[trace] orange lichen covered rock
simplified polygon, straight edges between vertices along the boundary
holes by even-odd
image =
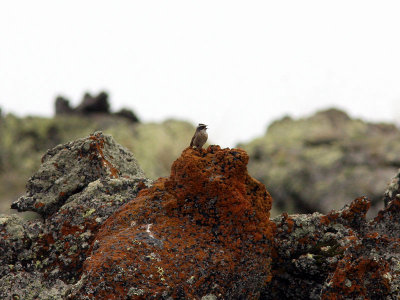
[[[367,223],[365,227],[359,232],[357,244],[347,249],[338,263],[336,269],[328,277],[326,283],[321,292],[321,299],[327,300],[338,299],[399,299],[400,295],[400,272],[399,268],[400,262],[400,235],[399,231],[400,209],[399,211],[400,203],[398,199],[394,198],[387,201],[388,206],[379,212],[377,217]]]
[[[367,221],[366,215],[371,203],[366,197],[359,197],[340,210],[332,211],[325,216],[319,213],[296,215],[283,214],[271,220],[276,224],[274,259],[271,265],[272,280],[267,284],[261,296],[263,300],[284,299],[313,299],[317,300],[362,299],[398,299],[400,292],[400,272],[399,268],[400,256],[400,242],[398,230],[399,211],[395,200],[391,200],[390,205],[373,220]]]
[[[137,198],[121,207],[102,227],[93,244],[91,257],[85,262],[80,289],[72,296],[78,298],[125,299],[161,299],[165,298],[200,299],[207,295],[212,298],[237,299],[241,297],[248,299],[257,298],[262,288],[270,278],[270,260],[272,237],[272,227],[268,217],[272,199],[262,184],[250,177],[247,171],[248,156],[245,151],[238,149],[222,149],[218,146],[211,146],[204,150],[185,149],[182,154],[172,165],[170,177],[158,179],[151,188],[141,191]]]
[[[369,209],[371,204],[367,197],[361,197],[357,198],[347,206],[343,209],[338,211],[332,211],[326,215],[321,217],[321,225],[327,225],[335,221],[339,221],[343,224],[350,226],[350,227],[359,229],[365,225],[366,221],[366,215]]]

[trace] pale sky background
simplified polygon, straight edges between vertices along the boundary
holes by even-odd
[[[170,117],[209,124],[209,140],[222,146],[233,146],[236,142],[249,140],[264,133],[268,123],[287,114],[296,117],[307,116],[317,110],[333,106],[344,109],[352,116],[374,121],[397,122],[400,116],[400,1],[265,1],[172,1],[53,1],[0,1],[0,106],[5,113],[10,112],[23,116],[28,114],[52,116],[55,96],[62,95],[70,99],[73,106],[79,103],[85,91],[97,94],[101,89],[109,92],[113,111],[125,107],[132,108],[143,121],[160,121]]]

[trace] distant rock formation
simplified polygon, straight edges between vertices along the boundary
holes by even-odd
[[[55,101],[55,114],[57,115],[61,115],[70,114],[74,113],[74,111],[70,106],[69,100],[61,96],[58,96]]]
[[[110,113],[109,108],[108,98],[108,94],[104,92],[100,92],[97,96],[93,96],[86,92],[81,103],[76,107],[76,111],[83,114],[98,113]]]
[[[122,109],[114,114],[117,116],[119,116],[129,120],[133,122],[134,123],[139,122],[139,121],[138,117],[130,110],[128,109]]]
[[[270,220],[269,216],[272,200],[265,187],[247,173],[248,154],[241,149],[222,149],[218,146],[211,146],[201,151],[187,148],[173,164],[169,177],[161,178],[152,184],[144,175],[132,154],[116,143],[111,136],[98,132],[88,137],[55,147],[43,155],[43,162],[37,173],[29,180],[27,194],[12,205],[19,210],[32,210],[41,214],[43,220],[25,221],[17,216],[0,215],[0,299],[201,299],[396,299],[400,294],[400,206],[399,170],[385,194],[386,208],[370,221],[365,220],[371,202],[365,197],[359,197],[342,209],[324,214],[318,213],[298,215],[283,214]]]
[[[333,209],[338,209],[346,205],[347,201],[362,195],[371,199],[372,205],[370,214],[376,214],[379,209],[383,207],[381,199],[387,183],[400,166],[400,130],[391,124],[376,123],[370,123],[357,119],[352,119],[343,111],[336,109],[328,109],[317,113],[307,118],[295,119],[286,117],[271,124],[265,135],[247,144],[239,145],[250,155],[249,170],[250,174],[268,186],[271,194],[275,201],[276,211],[309,213],[317,211],[326,213]]]
[[[85,93],[83,98],[81,102],[76,108],[71,108],[69,100],[61,96],[58,96],[55,101],[55,115],[71,115],[76,114],[80,115],[103,114],[114,115],[125,118],[133,122],[139,122],[138,118],[133,111],[127,109],[123,109],[116,113],[111,113],[108,98],[109,97],[106,92],[102,91],[97,96],[93,96],[89,93]]]

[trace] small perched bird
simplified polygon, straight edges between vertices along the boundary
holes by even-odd
[[[207,127],[207,125],[200,123],[196,129],[194,135],[191,140],[190,147],[192,147],[194,146],[198,149],[202,149],[203,145],[206,143],[208,136],[207,131],[206,133]]]

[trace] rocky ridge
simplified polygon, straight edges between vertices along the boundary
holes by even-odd
[[[171,175],[152,183],[146,179],[134,157],[109,136],[98,132],[88,137],[56,147],[45,154],[42,165],[29,182],[27,195],[18,200],[13,206],[21,210],[34,210],[41,214],[43,220],[25,221],[16,216],[0,215],[0,224],[0,299],[15,299],[227,299],[397,299],[400,294],[400,224],[400,173],[395,176],[385,195],[386,208],[369,221],[365,217],[371,203],[367,197],[359,197],[342,209],[323,214],[319,213],[296,215],[285,214],[269,219],[272,200],[264,186],[247,173],[248,154],[241,149],[221,149],[217,146],[211,146],[204,150],[185,149],[171,167]]]
[[[264,136],[239,146],[250,154],[249,172],[258,180],[264,183],[268,188],[275,202],[275,210],[274,215],[278,212],[286,211],[290,213],[312,213],[316,211],[326,213],[333,209],[340,209],[351,199],[366,195],[371,201],[370,217],[376,214],[383,206],[381,199],[388,181],[400,166],[400,130],[392,124],[372,123],[358,119],[352,118],[343,111],[336,109],[327,109],[316,113],[308,117],[296,119],[286,117],[271,123]]]
[[[106,92],[102,91],[96,96],[94,96],[89,93],[85,93],[82,100],[80,104],[74,108],[70,106],[70,101],[62,96],[58,96],[55,101],[55,112],[56,116],[63,115],[84,115],[99,114],[114,115],[122,117],[134,123],[139,122],[139,118],[135,114],[134,112],[128,109],[122,109],[115,113],[111,113],[110,108],[109,99],[108,101],[109,96]]]

